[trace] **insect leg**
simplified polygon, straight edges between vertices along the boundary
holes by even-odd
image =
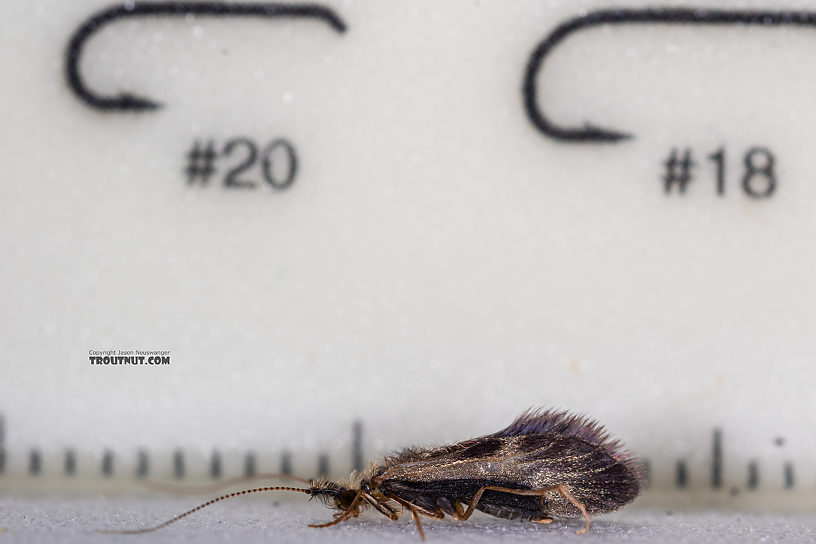
[[[557,491],[567,499],[580,510],[586,522],[586,527],[575,534],[584,534],[590,529],[590,519],[583,504],[575,498],[563,484],[558,485],[542,488],[529,490],[508,488],[493,486],[486,486],[479,489],[474,496],[465,512],[462,516],[463,521],[467,519],[471,516],[477,505],[484,491],[490,490],[520,495],[543,497],[546,493],[553,491]],[[548,523],[548,522],[542,520],[535,520],[544,523]]]
[[[400,513],[394,510],[388,505],[384,502],[373,496],[367,493],[365,493],[362,498],[378,511],[387,517],[394,521],[398,519],[400,515]]]
[[[575,498],[563,484],[560,484],[556,486],[559,492],[581,511],[583,516],[586,521],[586,525],[584,529],[580,531],[576,532],[576,534],[583,534],[589,531],[590,527],[590,518],[583,504]]]
[[[453,503],[454,512],[451,516],[457,521],[464,521],[467,519],[464,514],[462,503],[458,501]],[[530,521],[537,523],[544,524],[548,524],[553,522],[552,518],[542,516],[535,518],[531,518]],[[542,496],[542,511],[543,509],[543,494]]]
[[[413,504],[398,497],[390,496],[390,498],[394,500],[404,507],[406,507],[411,511],[412,517],[417,526],[421,539],[425,541],[424,531],[419,518],[419,513],[437,519],[444,519],[444,513],[440,511],[435,512]]]
[[[464,512],[462,508],[462,504],[458,501],[453,501],[454,513],[452,517],[458,521],[463,521],[468,518],[464,518]]]
[[[340,514],[335,517],[337,518],[330,522],[322,524],[310,524],[307,526],[314,528],[323,528],[335,525],[347,519],[352,516],[356,516],[358,510],[357,505],[363,493],[361,490],[356,496],[347,510]]]
[[[394,500],[403,506],[409,508],[409,510],[416,510],[417,512],[432,518],[440,520],[444,518],[444,513],[441,511],[433,511],[411,503],[401,498],[392,496],[393,497],[388,497]]]
[[[552,486],[544,488],[529,490],[509,488],[494,486],[484,486],[475,493],[469,504],[467,509],[461,517],[461,520],[467,520],[473,513],[484,491],[498,491],[521,495],[527,495],[542,496],[548,492],[557,490],[559,486]]]
[[[427,540],[425,538],[424,531],[417,512],[413,507],[409,507],[412,515],[412,518],[416,524],[421,540],[423,541]]]

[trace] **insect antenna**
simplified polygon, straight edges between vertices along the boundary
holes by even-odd
[[[300,482],[307,485],[311,485],[311,480],[291,475],[280,473],[261,473],[250,476],[241,476],[221,481],[216,483],[194,486],[183,484],[170,484],[162,482],[155,482],[145,481],[141,484],[152,490],[164,492],[186,494],[213,493],[223,489],[226,489],[234,485],[246,483],[252,481],[266,479],[290,480]]]
[[[123,530],[99,530],[94,532],[108,534],[141,534],[155,531],[163,528],[189,515],[215,503],[231,498],[254,493],[283,490],[281,491],[288,491],[299,492],[307,494],[311,494],[309,489],[298,488],[282,486],[266,487],[257,488],[235,492],[223,495],[210,500],[171,519],[155,526],[141,529]]]

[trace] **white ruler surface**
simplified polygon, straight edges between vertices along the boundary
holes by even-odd
[[[710,489],[727,496],[793,493],[807,506],[816,494],[816,334],[816,179],[814,175],[816,2],[800,1],[445,1],[386,2],[329,0],[316,4],[132,2],[5,2],[0,23],[0,146],[4,174],[0,180],[0,414],[0,488],[48,477],[216,479],[267,471],[340,475],[394,448],[459,440],[497,431],[528,406],[563,407],[592,416],[649,461],[653,489]]]

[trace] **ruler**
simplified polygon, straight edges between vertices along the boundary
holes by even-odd
[[[179,448],[171,452],[140,448],[134,453],[106,449],[99,455],[90,455],[78,448],[70,447],[61,452],[47,451],[36,448],[10,456],[7,449],[0,449],[0,471],[9,490],[48,489],[75,489],[89,486],[93,490],[108,488],[141,492],[151,491],[156,483],[175,483],[178,492],[190,492],[200,483],[226,483],[238,479],[234,486],[256,479],[274,479],[291,475],[296,462],[300,476],[342,478],[352,471],[363,471],[367,468],[363,421],[354,421],[346,452],[320,451],[295,460],[289,450],[275,452],[250,450],[243,452],[214,450],[206,457],[197,452]],[[775,466],[766,459],[752,458],[742,467],[728,467],[732,478],[726,478],[723,429],[713,429],[709,459],[704,463],[696,462],[696,458],[678,458],[670,468],[668,460],[657,459],[658,473],[654,474],[655,459],[643,458],[647,471],[647,489],[658,489],[647,494],[646,504],[692,504],[704,496],[705,502],[731,506],[763,505],[762,497],[772,496],[778,501],[774,509],[810,509],[810,503],[802,503],[802,484],[797,482],[795,462],[783,461]],[[777,437],[776,446],[784,448],[785,438]],[[744,469],[744,480],[740,482],[736,476]]]
[[[0,190],[3,295],[0,304],[0,489],[117,484],[131,492],[147,481],[207,482],[267,472],[342,477],[403,446],[440,444],[495,432],[528,407],[561,407],[594,417],[647,461],[655,503],[813,509],[816,403],[814,399],[816,228],[810,155],[816,121],[807,61],[816,49],[816,4],[807,1],[773,2],[518,1],[254,3],[239,2],[82,2],[9,3],[3,26],[5,84],[1,104],[4,177]]]

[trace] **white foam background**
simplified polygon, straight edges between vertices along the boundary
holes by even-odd
[[[414,443],[431,444],[495,431],[528,406],[559,406],[594,415],[637,451],[669,467],[681,456],[704,465],[712,427],[725,428],[730,480],[744,480],[743,461],[761,454],[770,467],[793,459],[807,476],[816,420],[814,320],[816,316],[813,156],[816,81],[811,68],[816,32],[792,28],[599,28],[567,40],[548,61],[538,83],[552,118],[572,127],[587,121],[635,133],[636,140],[618,145],[565,145],[541,136],[525,117],[520,92],[524,66],[534,45],[559,22],[607,2],[527,1],[328,1],[350,26],[342,37],[318,23],[301,21],[149,20],[112,24],[88,43],[81,68],[90,86],[106,93],[126,89],[167,104],[160,112],[137,115],[93,112],[70,93],[62,76],[64,46],[78,23],[103,5],[96,1],[32,2],[7,1],[0,27],[1,92],[0,273],[0,402],[7,449],[164,450],[180,447],[203,456],[213,449],[346,453],[350,421],[365,421],[367,454]],[[187,187],[183,159],[195,139],[291,139],[301,159],[298,179],[286,193]],[[758,144],[776,154],[779,185],[773,198],[757,203],[738,191],[742,152]],[[692,147],[700,166],[686,196],[666,198],[661,189],[662,164],[672,147]],[[170,349],[169,367],[91,367],[88,349]],[[728,152],[728,195],[720,200],[714,195],[713,164],[704,157],[723,145]],[[779,2],[710,2],[706,6],[783,8]],[[789,1],[784,8],[813,9],[813,2]],[[776,436],[786,437],[786,450],[770,446]],[[763,481],[779,486],[781,471]],[[645,6],[652,2],[622,1],[616,5]]]
[[[579,520],[559,521],[546,526],[498,519],[477,513],[467,522],[425,520],[423,526],[428,542],[572,542],[584,544],[601,542],[742,543],[810,543],[816,533],[816,523],[812,516],[757,514],[631,508],[594,520],[590,533],[578,536],[574,532],[583,526]],[[394,522],[369,513],[340,525],[320,530],[309,528],[306,524],[323,522],[331,516],[318,504],[265,498],[256,500],[247,499],[216,505],[146,537],[155,543],[198,542],[267,542],[272,538],[277,542],[399,542],[412,543],[420,541],[413,523],[407,515]],[[133,535],[93,534],[100,529],[142,528],[165,520],[171,515],[191,506],[196,501],[175,499],[149,500],[119,497],[115,499],[87,498],[70,501],[55,499],[3,499],[0,504],[5,512],[3,537],[5,542],[133,542]]]

